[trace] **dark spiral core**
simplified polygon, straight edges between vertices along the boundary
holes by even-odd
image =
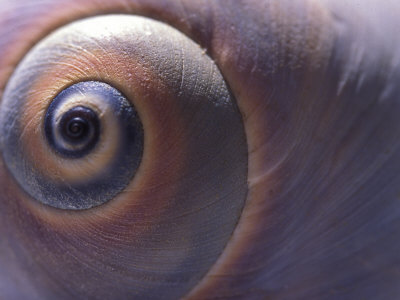
[[[79,158],[84,156],[92,151],[99,139],[101,125],[97,114],[90,108],[82,106],[76,106],[64,113],[59,122],[55,122],[53,112],[58,103],[56,98],[51,104],[45,116],[45,131],[46,137],[51,147],[59,154],[72,158]]]

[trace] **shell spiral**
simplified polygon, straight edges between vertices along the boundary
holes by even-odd
[[[91,296],[100,292],[104,297],[154,299],[162,293],[176,299],[189,291],[213,264],[226,244],[237,222],[246,197],[247,155],[245,136],[241,116],[224,80],[215,65],[199,46],[172,27],[144,17],[120,15],[107,15],[76,21],[59,29],[38,43],[24,58],[10,79],[4,93],[1,113],[4,163],[26,195],[27,204],[33,217],[24,219],[26,249],[33,244],[37,265],[43,264],[51,277],[57,276],[64,286],[69,287],[71,295]],[[73,276],[81,263],[90,267],[82,269],[89,280],[80,288],[81,278]],[[46,298],[56,297],[59,285],[54,283],[54,288],[41,293]],[[45,238],[32,242],[36,237],[41,226],[49,226]],[[66,239],[62,244],[55,244],[59,238]]]
[[[388,299],[400,297],[400,201],[400,39],[394,38],[400,14],[400,5],[390,0],[383,4],[370,0],[361,8],[355,1],[269,0],[218,1],[136,0],[37,0],[28,5],[22,1],[0,0],[0,190],[0,298],[60,299]]]

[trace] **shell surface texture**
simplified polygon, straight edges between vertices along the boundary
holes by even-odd
[[[0,0],[0,299],[367,299],[400,299],[400,37],[400,3],[395,0],[237,0]]]

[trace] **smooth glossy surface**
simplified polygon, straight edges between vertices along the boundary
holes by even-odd
[[[15,272],[34,286],[35,297],[14,289],[18,297],[59,298],[122,298],[154,299],[162,294],[169,298],[181,297],[192,289],[219,257],[237,224],[247,193],[247,147],[241,115],[217,67],[198,45],[168,25],[138,16],[111,15],[90,18],[72,23],[55,31],[30,51],[21,62],[7,85],[1,108],[3,152],[9,183],[0,181],[10,188],[2,204],[2,221],[9,232],[6,240],[14,239],[21,251],[17,263],[2,262],[4,274]],[[101,126],[99,144],[85,155],[73,158],[58,154],[49,143],[45,133],[45,119],[53,102],[56,106],[53,127],[65,112],[82,105],[90,106],[97,113]],[[111,86],[116,88],[125,96],[101,96]],[[131,133],[140,133],[135,127],[143,127],[144,141],[137,143]],[[142,124],[130,112],[133,106],[136,110]],[[7,251],[16,251],[12,248],[0,247]],[[143,154],[137,165],[141,150]]]
[[[195,41],[215,62],[229,86],[241,112],[248,152],[247,198],[237,226],[224,251],[201,278],[197,278],[186,299],[395,299],[400,298],[400,118],[400,42],[398,35],[400,9],[398,1],[313,0],[250,0],[236,1],[210,0],[145,0],[79,0],[18,2],[2,0],[0,10],[0,87],[4,88],[11,73],[27,51],[51,31],[73,20],[100,14],[119,13],[143,15],[171,25]],[[98,299],[113,298],[103,290],[93,288],[103,286],[98,282],[80,288],[65,282],[59,267],[62,260],[55,256],[46,260],[29,258],[18,236],[24,235],[27,229],[20,224],[29,208],[20,204],[23,196],[3,168],[0,181],[5,191],[0,202],[0,234],[6,238],[0,240],[0,288],[3,295],[28,295],[41,300],[51,286],[53,293],[65,298],[91,296]],[[72,231],[69,239],[57,232],[49,240],[34,231],[37,241],[28,241],[25,245],[36,245],[36,250],[51,249],[50,242],[57,240],[59,246],[80,249],[102,235],[113,240],[118,231],[110,232],[113,222],[108,219],[108,223],[82,240]],[[84,267],[71,264],[71,273],[83,283],[90,282],[85,271],[102,269],[94,263],[87,263]],[[86,262],[100,262],[119,253],[106,251],[108,243],[102,239],[97,256],[86,256]],[[31,275],[38,265],[52,274],[51,280],[43,274],[40,284]],[[216,214],[213,228],[219,228],[223,223]],[[109,280],[118,282],[119,278],[110,270]],[[171,298],[175,296],[160,292],[157,297]],[[210,194],[218,194],[216,189],[209,189]],[[181,113],[172,115],[174,119],[180,118]],[[136,298],[131,292],[125,298]],[[160,267],[150,262],[147,267]],[[43,225],[42,233],[50,227]],[[10,199],[17,203],[10,207]],[[204,178],[195,182],[201,185]],[[206,163],[202,159],[198,166]]]

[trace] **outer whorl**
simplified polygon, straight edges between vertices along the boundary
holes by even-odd
[[[397,1],[277,0],[244,0],[240,1],[190,0],[47,0],[23,1],[0,0],[0,139],[1,143],[0,188],[0,298],[12,299],[396,299],[400,297],[400,44],[397,31],[400,24],[400,6]]]

